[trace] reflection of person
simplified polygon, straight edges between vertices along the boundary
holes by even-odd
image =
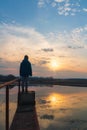
[[[20,65],[20,74],[22,82],[22,92],[24,92],[24,87],[26,92],[28,91],[28,77],[31,76],[32,76],[32,69],[30,61],[28,59],[30,58],[26,55],[25,55],[23,60]]]

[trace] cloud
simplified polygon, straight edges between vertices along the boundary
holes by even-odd
[[[67,45],[67,48],[72,49],[83,49],[85,47],[81,46],[73,46],[69,45],[68,47]]]
[[[66,0],[53,0],[56,2],[61,3],[59,2],[64,2]]]
[[[58,14],[61,15],[66,15],[64,16],[70,15],[74,15],[78,12],[80,12],[79,5],[80,7],[80,4],[76,2],[74,3],[68,0],[64,1],[66,0],[62,1],[61,2],[63,3],[59,3],[58,1],[55,2],[58,2],[58,7],[57,6],[58,12]]]
[[[39,0],[38,5],[39,7],[43,7],[44,3],[44,0]]]
[[[59,54],[59,58],[65,58],[70,56],[60,55]]]
[[[40,65],[44,65],[50,62],[46,60],[41,60],[39,63]]]
[[[71,36],[72,40],[74,43],[76,45],[84,47],[86,50],[87,46],[86,44],[87,42],[87,33],[86,35],[87,31],[87,25],[83,26],[85,27],[80,27],[73,30],[72,30],[71,34],[72,32]]]
[[[39,8],[44,7],[45,4],[49,4],[50,2],[50,0],[38,0],[38,7],[41,7]]]
[[[83,8],[83,11],[86,12],[87,12],[87,8]]]
[[[70,31],[66,31],[64,30],[63,32],[49,33],[47,37],[48,37],[48,40],[51,45],[52,49],[53,47],[54,53],[58,48],[62,48],[64,46],[69,46],[69,48],[72,48],[79,49],[77,48],[81,49],[79,48],[87,49],[87,43],[86,45],[87,41],[87,25],[84,25],[86,26],[76,28]],[[55,44],[52,44],[53,43]]]
[[[43,60],[39,62],[40,64],[41,65],[49,63],[50,62],[45,61],[47,60]]]
[[[38,32],[33,28],[28,28],[20,26],[14,25],[13,25],[4,24],[0,25],[1,30],[0,31],[0,43],[2,47],[0,49],[0,54],[1,58],[3,58],[10,61],[19,61],[21,55],[22,56],[26,54],[24,53],[31,55],[33,55],[34,50],[36,52],[38,53],[36,54],[40,53],[37,51],[40,50],[42,48],[44,47],[42,46],[48,46],[48,43],[44,36]]]
[[[53,7],[55,7],[57,4],[54,2],[52,2],[51,5]]]
[[[54,8],[55,7],[57,9],[58,13],[58,15],[63,15],[65,16],[72,15],[72,16],[77,15],[75,14],[81,11],[80,6],[80,1],[76,1],[66,0],[55,0],[51,1],[47,0],[39,0],[38,3],[39,8],[40,7],[44,7],[45,5],[49,5],[53,7]],[[82,9],[85,11],[87,10]]]
[[[87,56],[87,25],[86,25],[83,27],[79,27],[74,29],[70,31],[65,30],[61,32],[50,32],[46,35],[45,33],[45,36],[39,32],[34,28],[26,27],[18,25],[6,24],[2,23],[4,24],[0,24],[0,47],[1,45],[0,52],[0,65],[1,67],[5,66],[6,68],[3,68],[5,74],[7,68],[8,74],[9,73],[14,72],[18,73],[18,70],[19,64],[23,58],[25,54],[29,55],[31,63],[32,63],[34,70],[34,74],[43,76],[44,75],[52,75],[51,70],[48,70],[48,66],[47,65],[54,59],[58,60],[59,63],[64,66],[64,67],[69,65],[71,62],[72,57],[75,62],[78,57],[79,59],[80,57],[79,63],[84,69],[84,71],[86,67],[86,63],[85,59]],[[72,65],[72,68],[78,65],[74,62],[75,64],[76,65]],[[1,69],[0,69],[0,74],[3,70]],[[74,52],[72,56],[72,51]],[[66,62],[66,66],[65,64]]]
[[[43,50],[41,51],[47,52],[51,52],[55,51],[51,48],[45,48],[40,50]]]
[[[83,48],[87,49],[87,44],[86,46],[87,40],[87,25],[83,26],[85,27],[76,28],[72,30],[71,31],[71,32],[66,31],[62,32],[58,32],[54,33],[52,32],[48,34],[45,36],[38,32],[33,28],[28,28],[16,25],[12,25],[4,24],[2,25],[0,25],[1,30],[0,31],[0,43],[2,47],[0,49],[0,55],[1,59],[3,58],[14,61],[19,61],[20,57],[21,59],[20,55],[22,56],[26,53],[27,53],[32,56],[33,55],[35,54],[35,57],[39,57],[38,56],[40,52],[37,50],[43,50],[41,51],[47,52],[51,52],[55,54],[55,51],[59,56],[59,52],[63,51],[58,49],[62,48],[64,46],[69,46],[67,47],[71,49]],[[48,57],[52,54],[50,53]],[[45,58],[45,54],[44,52],[44,56]],[[46,47],[46,48],[43,47],[47,46]],[[34,59],[35,61],[35,58]]]
[[[60,48],[61,47],[65,45],[69,45],[70,47],[72,44],[72,48],[85,48],[86,50],[87,34],[87,25],[86,25],[83,27],[79,27],[74,29],[69,32],[68,31],[60,32],[53,33],[53,32],[50,33],[46,36],[38,32],[33,28],[28,28],[20,26],[15,25],[11,25],[3,24],[4,25],[0,25],[1,30],[0,33],[0,44],[2,45],[2,49],[1,47],[0,52],[2,52],[0,56],[1,56],[1,58],[9,57],[10,57],[11,60],[14,57],[16,57],[16,61],[18,61],[18,57],[17,59],[16,55],[22,54],[22,55],[26,53],[31,54],[33,55],[34,53],[33,52],[35,51],[37,57],[40,52],[37,50],[41,50],[45,52],[54,52]],[[3,53],[4,57],[2,57],[2,56]],[[43,47],[47,46],[46,47],[46,48]]]

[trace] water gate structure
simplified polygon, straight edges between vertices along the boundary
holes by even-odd
[[[17,77],[17,79],[15,79],[11,81],[4,83],[0,85],[0,89],[2,88],[6,88],[6,94],[5,92],[6,97],[6,101],[5,105],[6,103],[5,112],[5,130],[40,130],[40,129],[37,116],[36,108],[35,105],[36,107],[35,103],[36,105],[35,98],[35,91],[21,92],[20,87],[20,81]],[[17,108],[12,121],[11,125],[9,127],[9,89],[14,87],[16,83],[17,86],[18,84],[17,104]]]

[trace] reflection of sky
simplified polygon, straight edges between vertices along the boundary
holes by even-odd
[[[35,90],[36,92],[36,106],[38,118],[41,130],[79,130],[77,129],[82,130],[87,129],[87,93],[87,88],[77,87],[60,86],[48,87],[41,87],[37,86],[39,87],[32,87],[28,89],[31,90]],[[0,93],[0,114],[0,130],[4,130],[4,124],[5,108],[4,104],[5,98],[3,95],[5,91],[3,90],[1,90]],[[14,89],[10,90],[10,123],[11,123],[16,107],[16,100],[17,94],[16,96],[17,90],[15,87]],[[1,99],[2,97],[2,101]]]
[[[5,100],[6,102],[5,97],[5,89],[0,89],[0,130],[5,130]],[[15,88],[13,89],[12,89],[8,92],[10,92],[9,101],[10,99],[9,110],[9,114],[10,112],[9,117],[10,123],[9,121],[10,125],[13,118],[14,112],[15,114],[16,106],[16,101],[17,93],[17,89]]]
[[[47,87],[39,88],[37,95],[37,107],[38,117],[41,129],[42,130],[64,130],[81,129],[87,129],[87,100],[86,102],[87,97],[86,92],[87,92],[87,88],[69,87],[60,87],[56,86],[52,88],[45,88]]]

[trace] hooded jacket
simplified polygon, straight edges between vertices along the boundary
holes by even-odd
[[[31,63],[26,59],[25,59],[21,62],[20,67],[20,76],[25,77],[32,76],[32,70]]]

